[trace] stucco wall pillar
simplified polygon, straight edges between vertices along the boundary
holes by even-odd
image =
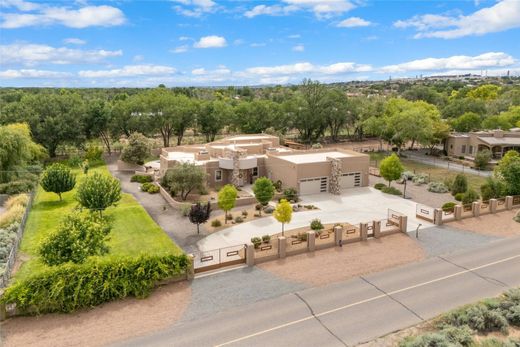
[[[472,203],[472,212],[474,217],[476,217],[480,216],[480,205],[481,203],[477,201],[476,201]]]
[[[367,233],[368,231],[368,227],[367,223],[361,223],[359,224],[361,240],[364,241],[366,241],[368,237]]]
[[[247,244],[246,247],[246,264],[249,266],[253,266],[255,263],[255,258],[254,245],[252,244]]]
[[[374,220],[372,223],[373,230],[374,234],[374,238],[379,238],[381,235],[381,221],[377,220]]]
[[[443,213],[442,209],[436,208],[434,211],[434,224],[437,225],[442,225],[443,223],[442,219]]]
[[[490,213],[496,213],[498,202],[498,200],[496,199],[490,199],[489,202],[490,209]]]
[[[404,233],[407,233],[407,216],[403,215],[399,217],[399,223],[400,231]]]
[[[278,237],[278,252],[279,258],[285,258],[286,256],[286,238],[285,236],[282,236]]]
[[[342,239],[343,227],[338,225],[334,227],[334,231],[335,243],[337,245],[339,245],[340,241],[342,241]]]
[[[460,205],[455,205],[454,208],[454,216],[455,220],[460,220],[462,216],[462,211],[463,207]]]
[[[188,260],[189,260],[187,269],[186,270],[186,276],[187,280],[191,280],[194,279],[195,275],[194,264],[194,255],[192,254],[188,254]]]
[[[316,234],[314,230],[312,230],[307,232],[307,241],[308,251],[312,252],[315,251],[315,246]]]
[[[505,201],[505,206],[507,210],[511,210],[513,206],[513,197],[511,196],[506,196]]]

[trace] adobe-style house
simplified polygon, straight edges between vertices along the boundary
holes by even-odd
[[[512,150],[520,151],[520,128],[513,128],[508,131],[499,130],[481,131],[466,133],[454,133],[449,136],[446,142],[446,149],[449,156],[460,157],[464,157],[468,159],[473,159],[478,151],[485,149],[491,150],[494,159],[500,159],[507,151]]]
[[[322,192],[330,192],[337,195],[342,189],[368,185],[368,176],[369,158],[366,154],[340,149],[296,150],[281,146],[278,137],[265,134],[231,136],[217,141],[202,145],[183,146],[163,148],[160,157],[160,176],[164,175],[166,171],[181,162],[189,162],[200,166],[207,172],[207,186],[212,187],[218,187],[229,183],[239,186],[250,185],[259,177],[265,176],[275,181],[281,181],[284,188],[291,187],[296,188],[300,194],[310,194]]]

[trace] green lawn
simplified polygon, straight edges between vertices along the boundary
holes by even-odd
[[[106,210],[105,215],[112,219],[113,225],[108,244],[110,248],[110,254],[115,255],[135,256],[141,253],[150,254],[168,253],[181,254],[182,250],[176,245],[171,240],[166,234],[153,220],[139,203],[129,194],[123,194],[122,198],[116,207],[112,207]],[[74,199],[75,190],[63,194],[63,201],[59,201],[58,195],[51,193],[46,193],[40,186],[37,191],[33,205],[29,215],[20,248],[21,252],[29,258],[14,275],[16,279],[24,277],[45,266],[38,260],[38,245],[47,234],[56,228],[62,218],[78,204]],[[105,164],[90,169],[90,173],[96,171],[109,174]],[[73,171],[77,176],[76,187],[80,184],[85,175],[78,169]]]

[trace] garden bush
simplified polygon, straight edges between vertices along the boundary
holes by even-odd
[[[402,192],[398,189],[394,187],[388,187],[386,186],[381,189],[381,190],[383,193],[387,193],[388,194],[401,196],[402,194]]]
[[[217,228],[215,227],[219,227],[223,224],[219,221],[221,220],[215,219],[211,222],[211,226]]]
[[[146,182],[141,185],[141,189],[143,192],[147,192],[151,194],[155,194],[159,192],[160,189],[156,184],[148,182]]]
[[[59,163],[55,163],[46,168],[47,169],[43,172],[40,184],[46,192],[51,192],[55,193],[59,196],[60,202],[62,199],[62,193],[70,191],[75,187],[76,181],[75,175],[71,171],[68,167],[64,165]]]
[[[386,187],[386,184],[382,183],[376,183],[374,186],[375,189],[382,190],[382,188]]]
[[[318,231],[323,229],[324,227],[321,221],[321,220],[316,218],[311,221],[310,226],[311,230]]]
[[[462,203],[465,204],[469,204],[475,201],[479,200],[480,197],[478,193],[472,189],[470,189],[466,192],[465,192],[462,198]]]
[[[180,211],[183,217],[188,217],[189,214],[191,210],[191,204],[187,203],[185,203],[180,206]]]
[[[482,195],[482,200],[488,200],[494,198],[500,198],[506,196],[507,191],[507,187],[502,181],[489,177],[488,177],[485,182],[480,188]]]
[[[448,203],[444,203],[441,208],[442,208],[443,211],[448,212],[453,212],[456,205],[456,203],[452,202],[446,202]]]
[[[474,159],[474,164],[475,168],[480,169],[486,169],[489,163],[492,158],[492,154],[490,150],[485,149],[477,152]]]
[[[260,237],[252,237],[251,240],[251,242],[254,246],[254,248],[259,248],[260,244],[261,246],[262,240]]]
[[[66,163],[69,167],[74,168],[78,168],[82,165],[83,161],[83,160],[79,155],[75,154],[69,157]]]
[[[283,192],[283,199],[284,199],[288,201],[292,200],[296,202],[298,201],[298,194],[296,189],[294,188],[286,188]]]
[[[130,163],[142,165],[147,156],[149,156],[150,152],[150,142],[148,138],[141,134],[136,132],[130,135],[128,139],[128,145],[122,149],[121,160],[125,162]]]
[[[7,210],[16,205],[27,206],[27,205],[29,201],[29,195],[25,194],[21,194],[13,196],[12,196],[8,198],[4,205],[4,206]]]
[[[436,193],[445,193],[449,192],[449,191],[448,187],[441,182],[430,182],[427,189],[428,191]]]
[[[409,171],[405,171],[404,173],[403,171],[402,178],[408,180],[412,180],[414,178],[415,174],[413,172]]]
[[[98,162],[102,160],[103,150],[101,147],[94,145],[89,145],[85,153],[84,157],[91,162]]]
[[[262,237],[262,241],[265,243],[269,243],[271,238],[270,235],[263,235]]]
[[[489,309],[484,303],[479,303],[477,304],[469,305],[456,310],[449,313],[442,318],[442,322],[445,324],[457,327],[466,326],[480,333],[484,333],[496,331],[500,331],[506,333],[509,325],[507,320],[501,313],[496,310]]]
[[[16,222],[21,222],[22,219],[25,212],[25,207],[22,205],[14,205],[10,208],[3,212],[5,213],[0,214],[0,228],[4,228]]]
[[[130,180],[132,182],[144,183],[151,182],[153,181],[153,177],[149,175],[142,175],[136,174],[132,176]]]
[[[137,257],[117,257],[113,256],[93,257],[81,264],[67,263],[58,266],[48,267],[36,272],[21,280],[16,281],[9,287],[1,298],[0,302],[7,304],[16,304],[17,309],[36,313],[63,312],[71,312],[81,308],[89,308],[113,300],[131,296],[143,298],[149,295],[155,284],[160,281],[185,273],[189,262],[188,258],[184,255],[169,255],[141,255]]]
[[[36,184],[32,181],[23,179],[24,180],[17,180],[6,183],[4,183],[0,184],[0,194],[3,194],[12,195],[30,192],[32,190],[33,190]]]
[[[233,216],[230,212],[230,214],[228,214],[224,217],[228,220],[233,220]]]
[[[429,176],[425,174],[421,173],[420,173],[418,174],[417,174],[413,177],[412,182],[416,185],[420,185],[428,183],[429,179]]]
[[[270,214],[274,212],[275,208],[272,206],[269,205],[265,207],[264,206],[263,210],[265,213]]]
[[[456,195],[455,193],[454,199],[457,201],[462,201],[463,197],[464,197],[464,193],[457,193]]]
[[[243,217],[243,218],[247,218],[248,214],[248,211],[247,210],[243,210],[241,213]]]
[[[235,222],[236,223],[241,223],[243,222],[243,218],[241,216],[237,216],[237,218],[236,216],[234,220]]]
[[[0,263],[5,263],[10,253],[15,240],[18,229],[20,225],[18,222],[16,222],[9,225],[4,228],[0,228]],[[0,275],[4,272],[0,270]]]
[[[457,174],[452,184],[451,191],[451,192],[454,197],[457,193],[464,193],[467,191],[468,187],[467,179],[465,175],[461,174]]]

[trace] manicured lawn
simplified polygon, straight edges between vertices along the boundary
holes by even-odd
[[[108,244],[112,255],[135,256],[141,253],[149,254],[170,253],[178,254],[182,253],[181,249],[176,245],[172,241],[130,194],[123,194],[122,198],[116,207],[112,207],[106,210],[105,215],[112,219],[113,225]],[[51,193],[47,193],[39,186],[27,223],[20,249],[24,256],[29,258],[15,274],[15,278],[22,278],[45,266],[38,260],[38,250],[39,244],[46,236],[50,232],[56,229],[62,218],[70,211],[78,205],[74,198],[75,190],[63,194],[63,201],[59,201],[58,195]],[[90,173],[97,171],[110,175],[105,165],[101,165],[91,169]],[[79,170],[73,170],[77,178],[76,188],[86,176]]]

